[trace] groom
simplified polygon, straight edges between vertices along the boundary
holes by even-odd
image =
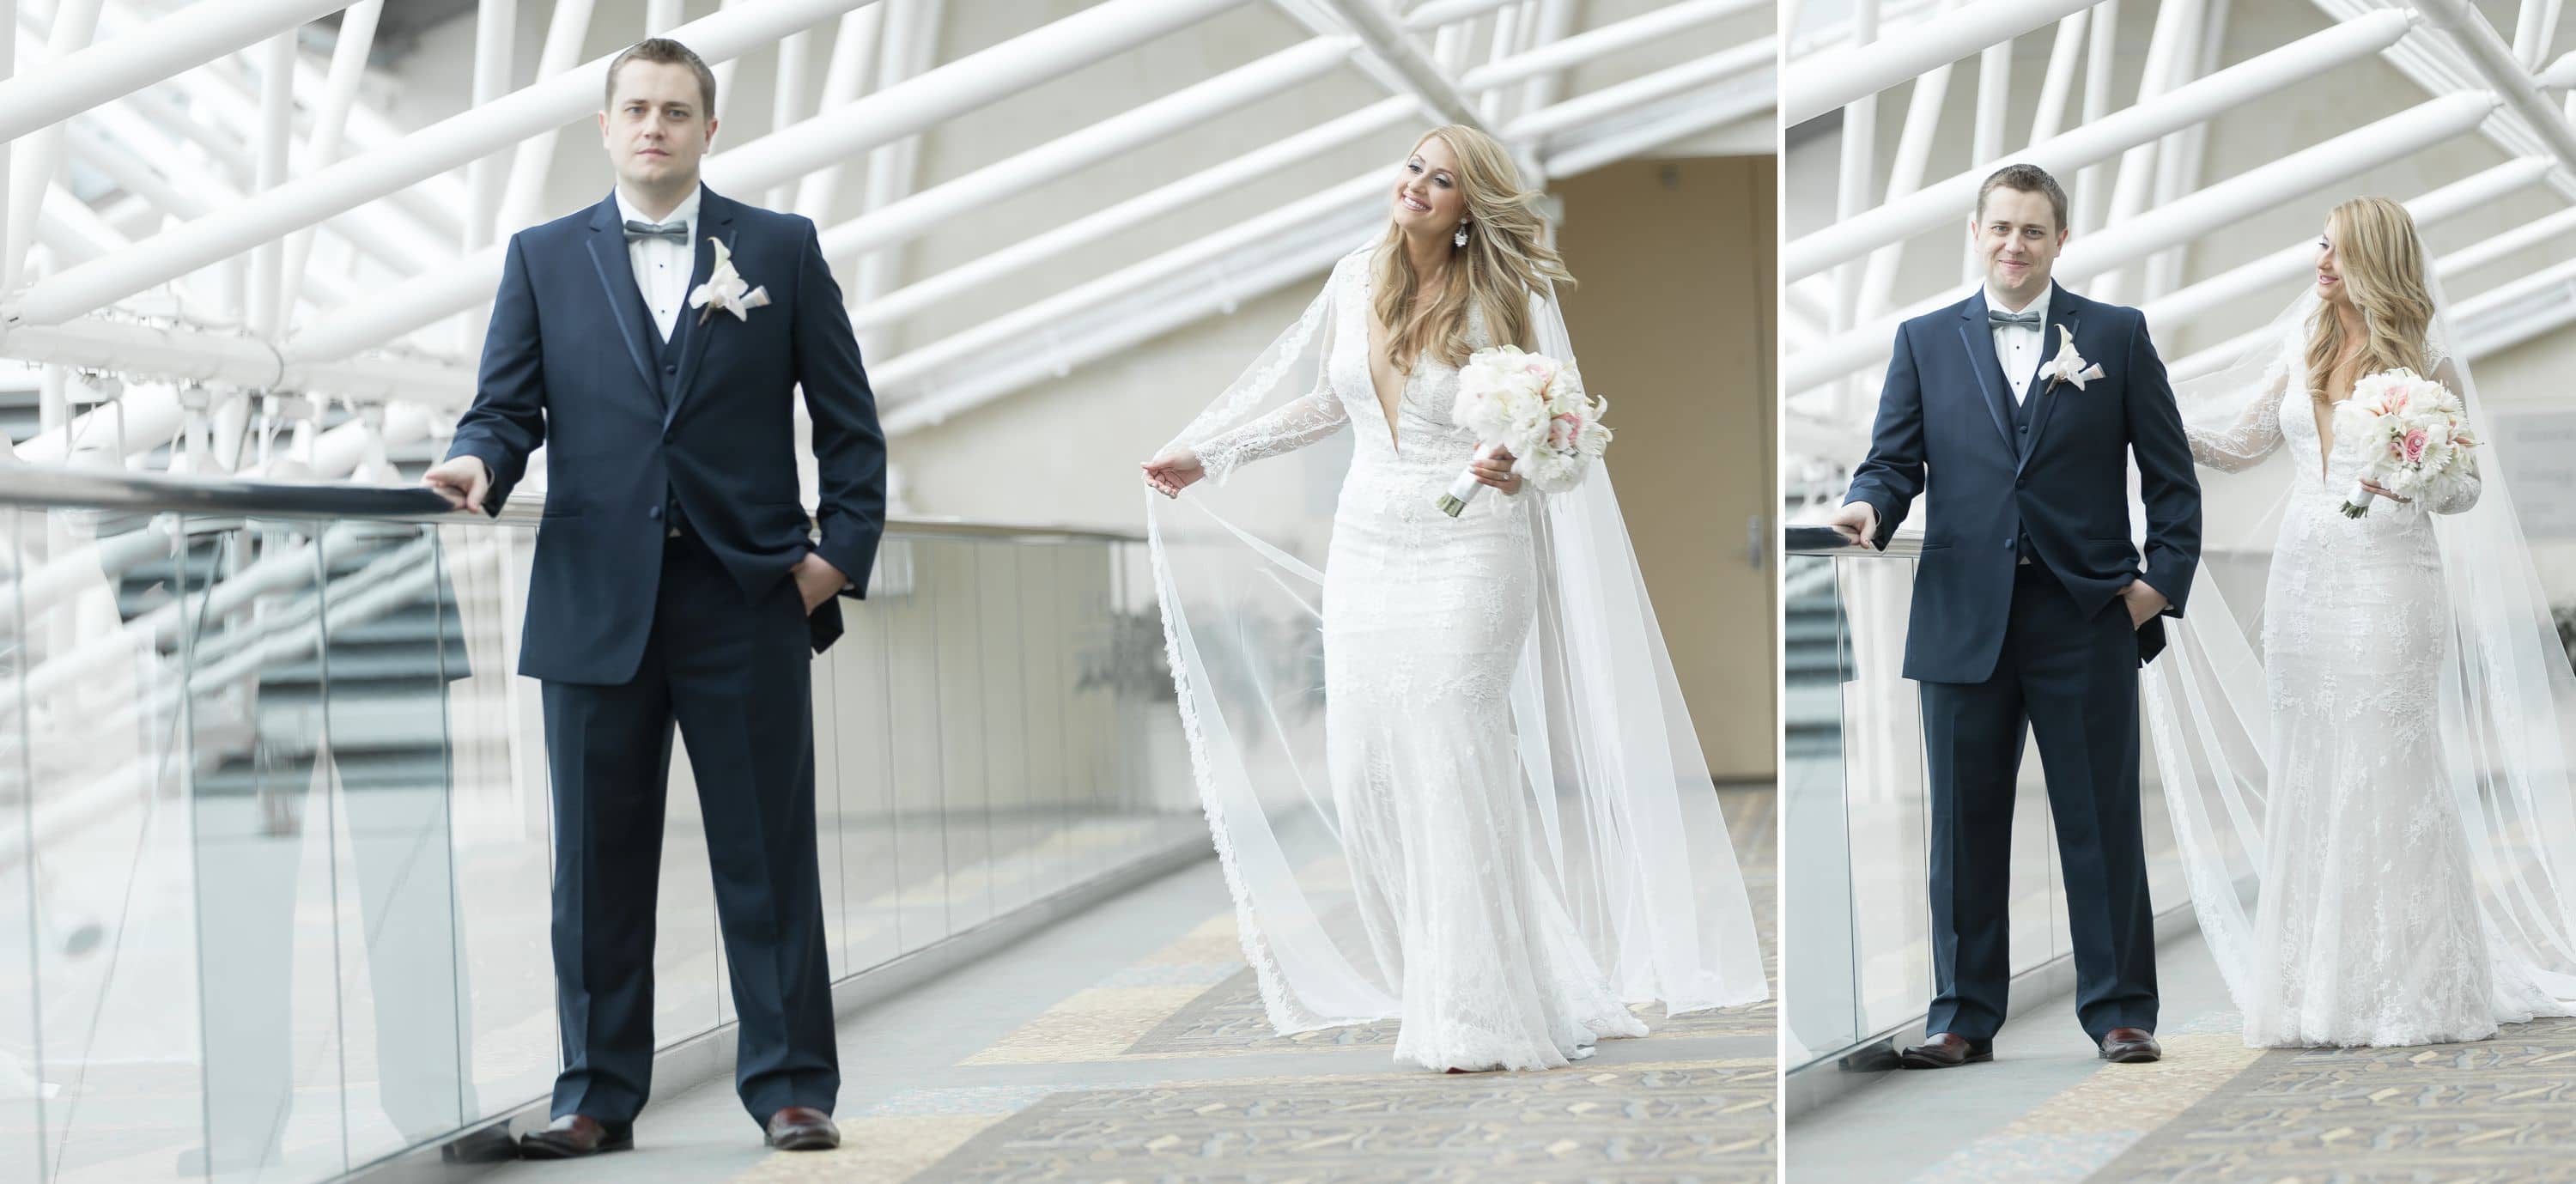
[[[850,324],[810,220],[732,202],[699,184],[699,162],[715,135],[715,77],[697,55],[673,40],[650,39],[610,62],[601,134],[618,182],[599,204],[510,239],[473,403],[459,423],[448,458],[425,477],[459,506],[498,511],[535,448],[548,446],[549,489],[534,553],[519,673],[541,680],[554,811],[553,948],[563,1060],[548,1128],[523,1137],[523,1155],[559,1159],[632,1146],[632,1122],[646,1099],[654,1049],[652,957],[670,739],[676,721],[695,774],[738,1017],[737,1093],[774,1147],[832,1148],[838,1069],[818,870],[809,661],[841,633],[836,595],[860,596],[883,526],[885,447]],[[819,541],[799,500],[792,399],[802,387],[820,476]],[[723,297],[697,308],[692,293],[710,280]],[[739,286],[716,267],[721,242]]]
[[[2011,816],[2025,728],[2036,735],[2059,845],[2076,965],[2078,1018],[2108,1061],[2157,1060],[2154,941],[2141,834],[2137,670],[2163,647],[2162,615],[2180,616],[2198,559],[2200,504],[2188,443],[2167,378],[2138,311],[2089,301],[2053,285],[2049,273],[2067,237],[2067,196],[2052,176],[2031,165],[2009,165],[1984,181],[1969,230],[1987,277],[1969,299],[1904,323],[1895,342],[1870,449],[1832,523],[1851,541],[1882,548],[1919,493],[1930,500],[1915,584],[1903,673],[1919,683],[1931,794],[1929,877],[1937,993],[1928,1011],[1926,1041],[1899,1054],[1907,1068],[1943,1068],[1992,1059],[1992,1039],[2006,1017]],[[2134,454],[2146,517],[2144,564],[2132,543],[2125,481]]]

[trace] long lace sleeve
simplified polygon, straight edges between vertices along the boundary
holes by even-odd
[[[1195,447],[1208,479],[1222,484],[1233,470],[1247,463],[1287,453],[1329,436],[1349,422],[1348,411],[1327,381],[1319,381],[1317,389],[1259,418],[1210,438]]]
[[[2234,424],[2222,429],[2185,427],[2195,462],[2223,472],[2238,472],[2261,462],[2283,443],[2280,415],[2281,395],[2286,388],[2287,371],[2275,368],[2264,391]]]
[[[2432,514],[2457,514],[2473,508],[2482,496],[2482,483],[2477,464],[2477,449],[2469,449],[2466,458],[2466,471],[2460,480],[2450,483],[2443,489],[2428,495],[2423,502],[2423,509]],[[2450,358],[2438,354],[2434,367],[2434,378],[2455,393],[2463,390],[2461,376]]]
[[[1220,485],[1241,465],[1292,451],[1330,435],[1349,421],[1348,411],[1330,385],[1329,365],[1339,308],[1359,253],[1338,262],[1323,287],[1298,320],[1252,360],[1246,371],[1207,409],[1163,449],[1187,448],[1198,457],[1207,479]],[[1317,377],[1311,391],[1255,418],[1244,418],[1308,366]]]

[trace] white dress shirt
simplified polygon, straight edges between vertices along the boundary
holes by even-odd
[[[2017,405],[2025,400],[2028,386],[2043,355],[2045,343],[2045,324],[2054,290],[2053,282],[2025,309],[2010,309],[2002,302],[1990,286],[1984,290],[1989,309],[2008,312],[2037,311],[2041,319],[2038,325],[2002,324],[1989,325],[1996,357]]]
[[[665,342],[675,333],[678,315],[685,304],[694,263],[700,192],[693,189],[669,215],[659,219],[648,217],[631,204],[621,187],[615,191],[620,219],[648,223],[684,222],[689,230],[687,241],[676,243],[660,238],[640,238],[627,240],[631,266],[640,292]]]

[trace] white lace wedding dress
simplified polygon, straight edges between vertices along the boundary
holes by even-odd
[[[1369,361],[1369,281],[1365,252],[1345,259],[1332,274],[1321,378],[1312,392],[1198,446],[1209,481],[1221,480],[1241,465],[1301,448],[1347,427],[1355,432],[1355,452],[1339,494],[1322,594],[1327,767],[1355,902],[1380,979],[1398,986],[1401,1025],[1395,1059],[1426,1068],[1536,1070],[1584,1058],[1598,1038],[1645,1034],[1585,945],[1565,904],[1536,865],[1529,805],[1523,791],[1508,693],[1536,612],[1535,520],[1543,493],[1528,487],[1510,497],[1488,487],[1454,520],[1434,502],[1470,460],[1477,441],[1450,419],[1458,371],[1426,355],[1414,362],[1390,424],[1374,388]],[[1469,345],[1493,345],[1480,308],[1470,306]]]
[[[2304,379],[2303,343],[2291,340],[2273,373],[2292,375],[2229,430],[2190,432],[2196,460],[2224,472],[2248,468],[2280,449],[2295,466],[2269,571],[2260,633],[2272,728],[2266,765],[2271,771],[2250,966],[2241,996],[2247,1045],[2268,1047],[2397,1046],[2476,1040],[2554,1009],[2548,995],[2512,960],[2495,958],[2482,922],[2463,820],[2451,793],[2439,721],[2440,687],[2452,622],[2430,515],[2466,512],[2480,497],[2474,480],[2446,502],[2403,504],[2380,498],[2361,519],[2340,512],[2361,468],[2358,449],[2341,442],[2325,454]]]

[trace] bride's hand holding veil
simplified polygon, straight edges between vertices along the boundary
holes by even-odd
[[[1194,450],[1183,447],[1170,449],[1140,465],[1149,486],[1167,497],[1175,497],[1185,488],[1201,479],[1205,474],[1204,466]]]

